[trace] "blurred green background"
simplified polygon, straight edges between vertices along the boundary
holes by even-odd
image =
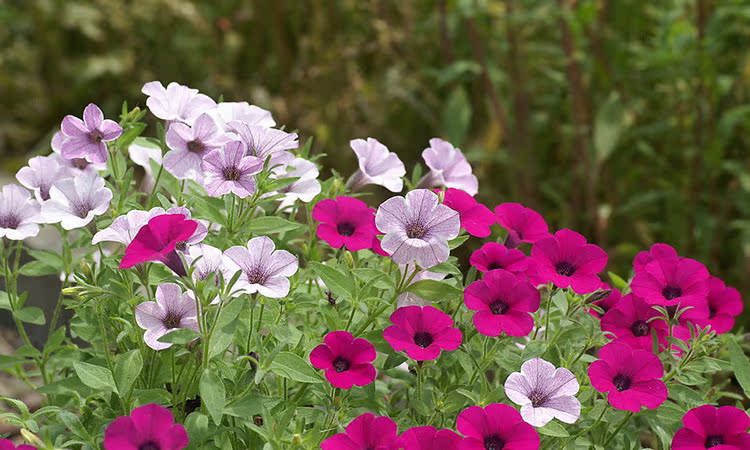
[[[356,162],[347,145],[350,138],[374,136],[400,154],[410,171],[430,137],[441,135],[466,151],[480,178],[480,199],[491,206],[503,201],[519,201],[540,210],[553,226],[575,228],[611,252],[611,269],[625,276],[634,253],[660,240],[707,264],[710,270],[748,294],[750,287],[750,1],[746,0],[558,0],[333,1],[237,0],[192,1],[186,0],[0,0],[0,153],[4,169],[13,173],[32,153],[49,153],[49,137],[66,113],[80,114],[87,102],[98,102],[109,116],[116,116],[124,99],[132,106],[145,103],[139,88],[149,80],[177,81],[226,100],[248,100],[271,110],[278,122],[316,139],[316,150],[329,154],[324,164],[348,176]]]

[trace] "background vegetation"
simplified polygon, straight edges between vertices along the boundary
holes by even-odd
[[[347,174],[356,164],[347,144],[350,138],[374,136],[400,154],[408,166],[417,162],[430,137],[442,135],[467,151],[481,180],[480,199],[490,205],[517,200],[541,211],[555,227],[574,227],[611,252],[611,269],[624,275],[635,252],[659,240],[673,244],[683,254],[705,261],[710,270],[749,295],[750,283],[750,0],[557,0],[328,1],[243,0],[134,0],[120,3],[107,0],[0,0],[0,154],[3,168],[12,173],[33,153],[47,153],[49,138],[65,113],[79,114],[90,100],[99,103],[110,117],[116,115],[123,97],[132,105],[145,103],[139,87],[149,80],[176,81],[229,100],[248,100],[272,110],[277,121],[316,138],[316,151],[327,153],[326,166]]]

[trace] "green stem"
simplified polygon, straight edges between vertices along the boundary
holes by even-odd
[[[157,191],[158,187],[162,174],[164,168],[163,164],[161,164],[157,173],[157,177],[155,179],[154,185],[152,189],[147,202],[146,203],[146,209],[150,209],[154,198]]]
[[[632,412],[628,412],[627,414],[615,429],[613,433],[609,435],[609,436],[602,445],[603,448],[607,448],[608,444],[614,439],[621,430],[629,421],[632,418],[633,414]]]

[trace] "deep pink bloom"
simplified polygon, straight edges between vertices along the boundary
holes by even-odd
[[[550,235],[548,227],[542,215],[537,212],[518,203],[504,203],[497,206],[494,211],[499,224],[508,231],[508,235],[505,244],[511,248],[517,247],[521,243],[533,243]]]
[[[321,450],[395,450],[400,448],[397,433],[397,426],[395,422],[389,418],[384,416],[376,416],[371,413],[365,413],[354,419],[346,428],[345,433],[339,433],[326,439],[321,444]]]
[[[461,228],[465,229],[467,233],[473,236],[483,238],[491,234],[491,226],[497,221],[491,210],[484,205],[478,202],[469,194],[459,189],[449,188],[445,190],[443,203],[450,208],[459,213]]]
[[[309,357],[312,365],[318,369],[324,370],[326,379],[335,387],[343,389],[349,389],[353,386],[364,386],[373,382],[376,376],[376,371],[372,363],[376,358],[376,352],[374,347],[367,339],[357,338],[347,331],[333,331],[326,335],[323,343],[314,348]]]
[[[457,418],[457,429],[464,437],[458,448],[462,450],[497,450],[504,449],[531,450],[538,449],[540,445],[540,437],[531,425],[523,421],[522,417],[513,407],[503,404],[493,403],[483,408],[478,406],[472,406],[462,411]]]
[[[431,426],[420,426],[407,429],[401,436],[401,445],[404,450],[458,450],[461,441],[461,437],[451,430],[445,429],[437,429]]]
[[[120,264],[119,268],[129,268],[145,262],[161,262],[171,269],[179,276],[184,276],[186,272],[183,263],[176,251],[177,244],[188,240],[199,225],[196,221],[188,219],[182,214],[164,214],[150,219],[147,224],[140,229],[133,240],[126,248],[124,256]]]
[[[0,439],[0,450],[36,450],[36,447],[31,446],[23,444],[16,446],[11,440],[7,439]]]
[[[613,308],[603,315],[600,323],[602,331],[610,333],[613,337],[613,341],[625,344],[635,348],[649,351],[653,351],[652,332],[656,332],[660,350],[666,347],[669,328],[666,322],[658,318],[660,314],[653,306],[632,294],[628,294]]]
[[[748,431],[750,424],[750,418],[746,412],[738,408],[731,406],[716,407],[711,405],[704,405],[688,411],[683,418],[683,428],[679,429],[672,440],[672,450],[695,450],[707,448],[714,448],[724,450],[750,450],[750,435]]]
[[[147,449],[170,450],[180,450],[186,448],[189,442],[188,435],[183,425],[174,422],[173,415],[169,409],[155,404],[148,404],[134,409],[129,416],[122,416],[117,418],[106,428],[103,445],[105,450],[142,450]]]
[[[108,156],[106,143],[117,139],[122,133],[122,129],[118,123],[104,118],[102,111],[97,105],[90,103],[86,107],[83,113],[83,120],[68,114],[61,123],[61,130],[65,137],[60,146],[63,158],[68,159],[83,158],[92,163],[102,163],[106,161]]]
[[[452,351],[457,349],[462,341],[462,335],[460,330],[453,326],[453,319],[447,314],[432,306],[406,306],[397,309],[389,318],[394,325],[390,326],[384,330],[383,337],[396,352],[404,351],[411,358],[418,361],[431,360],[437,359],[442,351]]]
[[[512,336],[525,336],[532,330],[534,323],[531,313],[539,309],[540,301],[540,293],[524,279],[502,269],[498,269],[486,273],[483,278],[470,284],[464,291],[464,300],[468,309],[478,311],[474,314],[473,322],[480,334],[488,336],[498,336],[503,333]]]
[[[658,407],[667,399],[668,393],[666,385],[661,379],[664,374],[663,366],[658,357],[649,351],[637,349],[621,343],[609,343],[600,350],[598,359],[589,366],[588,373],[592,386],[599,392],[608,393],[607,398],[611,406],[617,409],[635,412],[639,412],[643,405],[652,410]]]
[[[355,251],[372,248],[377,232],[375,225],[375,210],[362,201],[352,197],[340,196],[335,199],[325,199],[316,203],[312,211],[312,218],[320,223],[317,229],[317,237],[327,242],[332,248],[340,248],[344,246],[351,251]]]
[[[590,305],[595,305],[603,311],[603,314],[601,314],[593,308],[589,308],[589,313],[595,317],[600,318],[607,312],[618,304],[622,297],[621,293],[618,289],[612,288],[608,283],[602,283],[598,291],[591,295],[598,298],[595,300],[591,301]]]
[[[603,270],[607,264],[608,256],[606,252],[596,245],[588,243],[583,235],[568,229],[563,229],[558,231],[552,236],[537,241],[533,246],[531,255],[536,265],[537,275],[561,289],[572,287],[573,291],[579,294],[591,293],[598,289],[602,283],[597,274]]]
[[[644,269],[647,264],[656,259],[665,258],[677,257],[678,255],[675,249],[667,244],[661,243],[657,243],[652,245],[648,251],[641,251],[634,256],[633,264],[634,272],[638,273]]]
[[[722,280],[716,277],[710,277],[709,282],[708,307],[709,313],[708,317],[702,324],[703,327],[710,325],[711,329],[717,333],[722,334],[730,331],[733,327],[735,322],[735,318],[743,313],[744,305],[742,299],[738,290],[725,284]]]
[[[683,303],[695,303],[707,299],[709,289],[708,280],[710,275],[704,265],[697,261],[689,258],[675,257],[664,257],[655,259],[645,265],[634,277],[631,285],[633,292],[647,302],[655,305],[670,306],[676,306]]]
[[[472,253],[470,257],[470,264],[481,272],[486,272],[498,269],[502,269],[515,274],[524,274],[528,267],[527,257],[520,250],[514,249],[510,249],[503,245],[495,242],[487,242],[480,248]]]

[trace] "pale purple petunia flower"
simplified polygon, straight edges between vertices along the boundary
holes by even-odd
[[[239,121],[251,126],[274,127],[276,123],[270,112],[255,105],[252,105],[247,102],[220,102],[218,107],[210,112],[226,131],[230,131],[228,124],[233,121]]]
[[[243,199],[256,191],[255,175],[262,171],[263,161],[253,156],[245,156],[245,145],[240,141],[230,141],[220,149],[212,151],[204,157],[202,167],[204,174],[203,186],[210,197],[219,197],[231,192]]]
[[[223,252],[219,249],[210,245],[201,243],[190,247],[187,252],[187,260],[193,268],[192,276],[195,281],[200,281],[208,279],[210,275],[215,277],[221,274],[225,274],[225,269],[223,263]],[[227,283],[230,280],[226,279]]]
[[[460,225],[459,213],[446,206],[438,203],[438,195],[428,189],[417,189],[407,193],[405,198],[400,196],[390,198],[381,204],[376,213],[376,227],[385,234],[381,242],[383,250],[391,255],[392,259],[399,264],[417,263],[423,269],[429,268],[446,261],[449,256],[448,241],[458,236]]]
[[[192,125],[201,114],[217,107],[214,100],[194,89],[172,82],[165,88],[161,82],[157,81],[145,83],[140,92],[148,96],[146,104],[152,114],[161,119],[172,122],[176,121]]]
[[[478,179],[472,172],[472,168],[461,151],[445,140],[437,138],[429,140],[430,146],[423,151],[422,156],[430,171],[420,182],[420,187],[443,187],[459,189],[474,197],[478,192]]]
[[[278,167],[272,171],[272,178],[278,179],[291,178],[298,178],[292,184],[285,186],[276,192],[283,195],[280,206],[282,208],[292,205],[295,201],[299,200],[305,203],[311,202],[321,191],[321,186],[318,180],[319,172],[318,168],[313,162],[300,158],[295,158],[289,162],[286,166]]]
[[[367,139],[355,139],[350,141],[350,146],[357,156],[359,168],[351,177],[346,185],[354,191],[368,184],[374,184],[382,186],[393,192],[400,192],[403,188],[403,177],[406,173],[404,165],[397,154],[389,151],[387,147],[376,139],[367,137]]]
[[[270,157],[270,167],[286,164],[295,157],[287,150],[296,149],[299,145],[297,133],[288,133],[284,131],[272,128],[261,126],[253,126],[240,121],[231,121],[228,125],[230,129],[242,140],[246,147],[248,155],[260,158],[264,163]]]
[[[161,350],[169,348],[173,344],[160,342],[158,339],[170,332],[182,328],[187,328],[199,331],[197,316],[196,301],[190,293],[183,293],[179,285],[172,283],[166,283],[158,286],[156,292],[156,301],[147,301],[136,306],[135,315],[137,324],[145,330],[144,341],[149,347],[155,350]]]
[[[41,220],[39,203],[31,196],[30,192],[20,186],[13,184],[3,186],[0,192],[0,238],[6,237],[10,240],[22,240],[26,238],[36,236],[40,230],[38,224]]]
[[[411,292],[404,292],[397,297],[397,308],[408,306],[423,306],[430,305],[431,302],[418,296]],[[420,270],[406,287],[410,286],[420,281],[427,280],[443,280],[447,274],[434,272],[424,270]],[[402,276],[410,277],[414,269],[403,265],[399,265]]]
[[[256,292],[266,297],[273,298],[281,298],[288,295],[290,287],[289,277],[296,273],[298,269],[298,258],[285,250],[275,250],[275,244],[271,239],[265,236],[259,236],[248,241],[247,247],[235,246],[228,249],[224,252],[224,264],[227,276],[231,278],[238,270],[243,272],[234,286],[235,290],[243,291],[251,294]]]
[[[504,386],[506,394],[510,400],[521,406],[521,415],[524,421],[536,427],[542,427],[555,418],[565,423],[574,423],[580,416],[581,404],[575,396],[579,390],[579,384],[572,372],[564,368],[557,368],[552,364],[540,358],[534,358],[523,363],[521,371],[510,374],[506,381]]]
[[[61,164],[65,166],[75,175],[88,171],[97,172],[106,169],[106,162],[96,163],[92,163],[83,158],[79,158],[67,159],[62,156],[62,144],[66,138],[64,133],[61,130],[53,134],[50,145],[54,153],[53,155]]]
[[[67,166],[63,163],[59,155],[54,154],[47,156],[37,156],[30,159],[27,166],[20,169],[16,175],[16,179],[25,187],[33,191],[36,198],[41,204],[50,199],[49,190],[54,183],[62,179],[72,177],[74,172]]]
[[[94,172],[85,172],[79,176],[58,181],[50,188],[50,199],[42,205],[42,216],[46,223],[60,223],[64,229],[69,230],[83,227],[90,223],[95,217],[104,213],[108,210],[113,194],[105,185],[105,180]]]
[[[64,139],[60,144],[62,155],[65,159],[83,158],[92,163],[102,163],[106,161],[108,156],[106,142],[116,140],[122,133],[122,128],[114,121],[104,118],[102,111],[97,105],[90,103],[83,112],[83,120],[68,114],[61,123],[61,130],[64,135]]]
[[[203,177],[201,166],[204,156],[214,150],[221,148],[230,138],[221,130],[216,122],[207,113],[199,116],[192,127],[180,122],[176,122],[171,124],[166,134],[166,143],[171,150],[164,155],[163,162],[164,168],[178,179],[192,179],[199,180]]]
[[[150,219],[156,216],[167,214],[183,214],[187,219],[191,219],[191,213],[186,207],[173,207],[165,211],[162,207],[154,207],[148,211],[140,210],[133,210],[124,215],[117,217],[108,227],[97,232],[92,239],[92,244],[97,244],[101,242],[117,242],[126,246],[130,244],[142,227],[147,224]],[[194,233],[186,242],[178,244],[178,250],[186,250],[188,245],[200,243],[208,234],[207,226],[202,221],[197,220],[198,224]]]

